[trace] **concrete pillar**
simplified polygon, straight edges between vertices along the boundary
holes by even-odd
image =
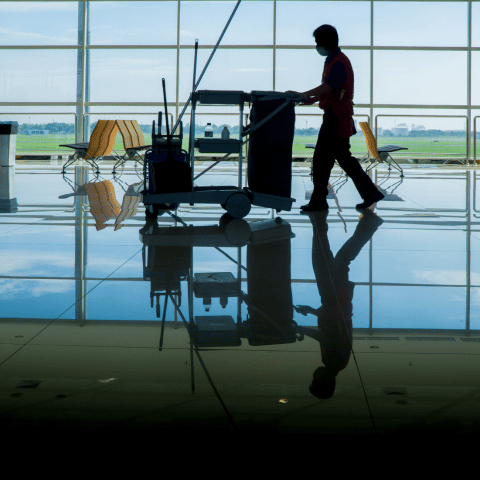
[[[5,213],[15,213],[18,209],[18,204],[15,195],[14,181],[15,179],[15,165],[16,143],[16,136],[18,129],[18,122],[0,122],[0,212]]]

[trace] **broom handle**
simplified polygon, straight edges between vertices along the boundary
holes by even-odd
[[[172,135],[174,134],[185,112],[188,107],[197,88],[208,66],[220,43],[233,17],[241,2],[241,0],[238,1],[226,25],[225,26],[223,31],[218,40],[216,45],[213,50],[206,64],[195,85],[193,90],[180,115],[178,118],[176,123],[172,131]]]
[[[171,150],[171,144],[169,128],[168,121],[167,102],[166,97],[166,91],[165,80],[163,77],[162,81],[164,100],[165,111],[166,119],[166,125],[167,137],[168,157],[166,158],[170,159],[172,157]]]

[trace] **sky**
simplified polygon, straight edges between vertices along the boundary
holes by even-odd
[[[370,41],[370,1],[312,1],[277,1],[276,45],[311,46],[305,49],[277,49],[275,91],[303,91],[320,85],[324,59],[315,52],[312,33],[319,24],[330,23],[338,29],[341,49],[350,57],[355,74],[355,104],[365,104],[370,102],[370,55],[368,50],[348,49],[353,46],[368,46]],[[467,100],[467,51],[394,51],[380,50],[374,52],[374,103],[444,105],[465,104]],[[176,97],[176,49],[113,49],[91,49],[91,102],[163,102],[161,79],[166,79],[168,102],[174,102]],[[374,6],[374,46],[467,47],[467,1],[442,2],[375,1]],[[77,50],[0,49],[0,101],[56,101],[75,102]],[[90,6],[90,44],[95,45],[176,45],[177,1],[91,1]],[[72,46],[77,44],[78,2],[58,1],[0,1],[0,46],[25,45],[45,45]],[[273,57],[271,49],[233,49],[217,51],[200,84],[199,89],[240,90],[273,90]],[[235,5],[236,1],[181,1],[180,44],[193,46],[196,38],[200,47],[215,45]],[[222,41],[221,46],[256,45],[271,45],[273,41],[273,1],[242,1]],[[384,128],[390,128],[394,123],[423,124],[428,128],[461,129],[466,126],[463,118],[448,119],[392,118],[382,118]],[[187,101],[192,87],[193,49],[181,49],[179,102]],[[480,91],[475,87],[480,81],[480,51],[472,53],[472,103],[480,106]],[[473,26],[472,45],[480,48],[480,2],[474,1],[472,9]],[[407,113],[465,115],[465,110],[419,110]],[[197,77],[212,51],[210,47],[198,51]],[[397,109],[376,111],[383,114],[406,113]],[[319,117],[313,116],[309,126],[319,126]],[[366,109],[357,108],[356,113],[368,113]],[[310,108],[298,112],[317,113]],[[0,107],[0,113],[10,107]],[[480,115],[480,109],[473,114]]]

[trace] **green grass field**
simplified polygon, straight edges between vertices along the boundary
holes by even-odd
[[[411,158],[462,156],[466,155],[466,142],[464,138],[454,137],[424,138],[406,137],[379,137],[378,146],[393,144],[408,148],[408,150],[399,152],[393,155]],[[17,155],[39,154],[43,152],[63,154],[73,153],[73,150],[58,145],[74,143],[74,136],[53,134],[46,136],[34,136],[18,134],[17,139]],[[305,154],[310,157],[314,151],[305,147],[306,143],[316,143],[317,136],[303,136],[297,135],[294,140],[293,148],[294,154]],[[366,144],[363,136],[357,135],[351,138],[351,152],[357,156],[363,156],[367,151]],[[118,133],[114,150],[119,153],[124,152],[122,138]],[[188,150],[188,135],[184,135],[183,148]],[[151,135],[145,135],[145,144],[151,144]]]

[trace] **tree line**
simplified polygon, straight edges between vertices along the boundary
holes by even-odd
[[[53,134],[57,134],[61,133],[74,135],[76,126],[72,123],[64,123],[52,122],[41,124],[26,124],[28,123],[19,124],[18,131],[19,134],[28,134],[30,130],[47,130]],[[452,136],[459,137],[465,137],[467,131],[463,130],[442,130],[434,129],[432,130],[412,130],[408,132],[408,137],[448,137]],[[238,134],[239,130],[239,125],[232,126],[225,124],[218,125],[211,123],[214,135],[220,135],[226,125],[231,134]],[[295,134],[302,136],[311,136],[318,135],[320,129],[311,127],[309,128],[295,128]],[[141,131],[145,134],[152,134],[152,124],[139,124]],[[203,136],[206,126],[195,124],[195,136]],[[387,129],[383,131],[381,136],[388,137],[396,137],[391,130]],[[187,123],[183,127],[184,134],[188,134],[191,126]],[[90,134],[93,130],[97,122],[89,124]],[[162,127],[162,134],[166,134],[166,129],[164,125]],[[357,128],[358,134],[363,135],[361,130]],[[477,138],[480,138],[480,132],[477,132]]]

